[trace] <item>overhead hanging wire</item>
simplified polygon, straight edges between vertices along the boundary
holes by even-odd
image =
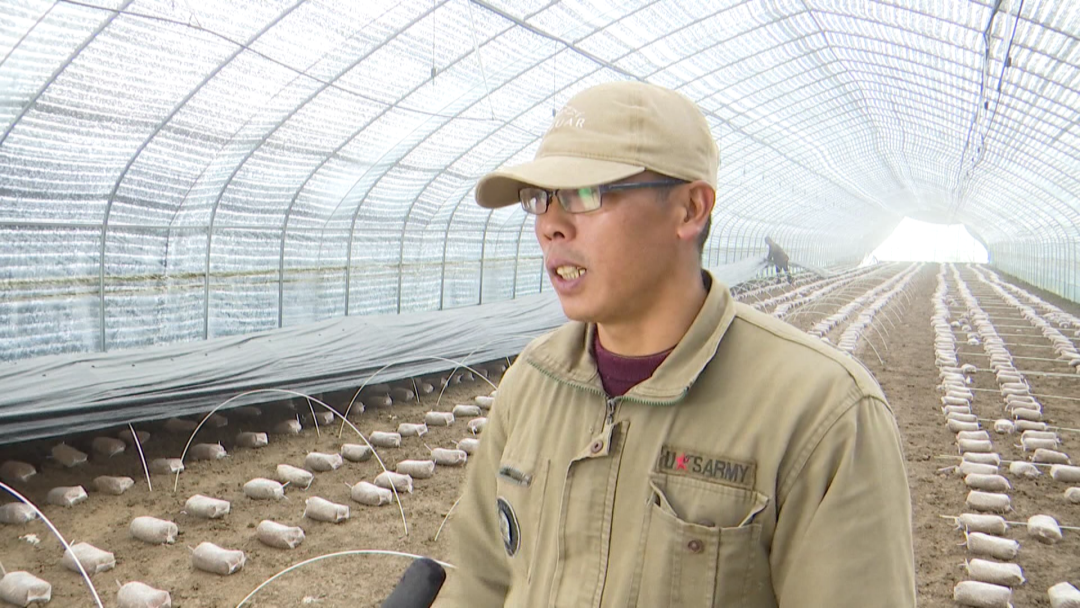
[[[552,103],[552,119],[557,115],[557,102],[556,98],[557,88],[557,66],[558,46],[558,42],[553,40],[552,69],[552,93],[551,97]]]
[[[996,118],[1000,103],[1005,71],[1012,65],[1011,52],[1020,16],[1023,10],[1024,0],[1020,0],[1004,52],[995,95],[991,104],[989,88],[990,84],[991,40],[993,26],[996,16],[1001,12],[1003,0],[996,0],[993,9],[982,34],[982,39],[984,46],[977,103],[964,145],[955,184],[952,193],[953,198],[948,216],[954,222],[966,202],[967,191],[976,168],[985,157],[987,138]]]
[[[488,102],[492,120],[496,120],[493,104],[491,97],[491,90],[487,78],[479,47],[476,29],[476,24],[473,13],[472,2],[466,0],[470,22],[472,38],[474,50],[480,70],[486,94],[485,96]]]

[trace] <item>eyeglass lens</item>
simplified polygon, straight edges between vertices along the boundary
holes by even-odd
[[[547,210],[552,193],[558,199],[564,210],[570,213],[579,213],[592,211],[600,208],[601,196],[600,188],[592,187],[572,189],[562,189],[552,192],[537,188],[522,188],[519,193],[520,201],[526,211],[535,214],[543,214]]]

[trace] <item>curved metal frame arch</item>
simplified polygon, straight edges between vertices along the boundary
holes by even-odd
[[[527,214],[522,213],[522,220],[518,232],[518,237],[516,242],[514,271],[513,280],[512,297],[516,299],[521,256],[520,250],[526,224],[530,221]],[[545,269],[542,265],[538,286],[538,292],[542,292]]]
[[[796,215],[785,218],[788,222],[781,227],[788,230],[793,234],[817,234],[831,237],[831,242],[836,243],[843,239],[837,239],[834,233],[812,228],[812,223],[805,221],[809,218],[815,217],[815,209],[808,208],[800,210]],[[887,220],[876,222],[870,229],[875,231],[880,230]],[[865,232],[866,227],[864,223],[862,230],[854,233],[861,233]],[[825,226],[830,225],[823,221],[820,225]]]
[[[283,305],[284,254],[287,229],[292,210],[300,195],[317,173],[335,156],[358,137],[369,127],[392,110],[396,108],[399,104],[432,80],[428,79],[418,83],[399,97],[394,103],[389,105],[357,129],[312,169],[294,193],[287,208],[282,228],[282,234],[279,255],[279,327],[281,326]],[[357,209],[354,214],[350,227],[349,239],[347,244],[345,316],[348,316],[349,300],[349,269],[351,265],[351,254]],[[364,172],[352,185],[323,223],[324,229],[344,201],[360,181],[369,174],[372,168],[379,163],[374,163],[371,168]],[[417,22],[433,12],[437,7],[433,8],[399,30],[395,36],[409,29]],[[447,65],[444,71],[471,56],[474,51],[468,51]],[[440,129],[463,112],[459,111],[440,124]],[[385,171],[372,185],[372,188],[386,175]],[[467,106],[472,107],[477,103],[482,102],[482,98]],[[388,40],[380,44],[378,48],[383,47]],[[449,0],[444,0],[439,6],[446,4]],[[500,31],[500,35],[511,28]],[[368,52],[361,60],[370,55]],[[353,64],[350,70],[357,64]],[[358,206],[362,204],[363,198]]]
[[[447,222],[447,231],[443,239],[443,247],[441,269],[439,310],[442,310],[445,306],[445,291],[446,269],[446,262],[448,253],[449,231],[457,212],[461,207],[460,201],[454,207]],[[401,281],[399,276],[399,286],[398,293],[399,307],[400,309],[401,289]],[[485,240],[486,236],[487,224],[485,224]],[[481,246],[483,252],[484,244],[482,241]],[[489,213],[488,221],[490,221],[491,213]]]
[[[777,103],[786,97],[806,87],[815,85],[831,79],[831,76],[826,76],[805,83],[797,89],[786,91],[782,93],[757,102],[758,107]],[[759,94],[767,90],[788,83],[777,81],[748,93],[735,101],[743,101]],[[829,93],[841,88],[844,84],[839,84],[821,90],[808,97],[802,98],[800,102],[806,102],[818,96]],[[904,93],[909,93],[913,96],[930,97],[917,89],[904,89]],[[763,120],[766,116],[760,116],[756,118],[750,117],[746,124],[750,125]],[[873,74],[873,72],[858,70],[850,70],[849,74]],[[747,116],[747,112],[743,111],[733,115],[737,117]],[[868,81],[871,84],[880,85],[881,81]],[[864,62],[854,62],[862,64],[878,66],[878,64],[871,64]],[[830,101],[838,99],[838,97],[834,96],[829,98]],[[942,100],[934,99],[935,103]],[[852,109],[844,112],[851,113]]]
[[[1004,219],[1000,224],[1009,225],[1019,224],[1030,233],[1036,233],[1040,227],[1049,227],[1063,236],[1062,240],[1066,240],[1068,233],[1066,227],[1070,225],[1065,223],[1069,214],[1058,215],[1049,213],[1041,205],[1021,206],[1014,203],[1012,199],[1004,199],[996,196],[995,210],[1007,209],[1017,211],[1012,216]],[[1014,175],[1015,179],[1028,183],[1033,190],[1046,190],[1041,185],[1021,176]],[[1061,199],[1042,199],[1055,208],[1054,203]],[[978,208],[974,214],[988,216],[993,220],[994,214],[980,213]],[[1043,222],[1037,223],[1027,218],[1037,217],[1043,219]],[[981,231],[987,223],[973,223]],[[1013,230],[1011,234],[1017,234]],[[1009,234],[1004,231],[1000,232]]]
[[[972,211],[965,211],[965,215],[969,214],[976,217],[986,217],[988,221],[979,222],[975,221],[967,222],[975,226],[982,233],[985,226],[992,226],[996,229],[998,225],[1013,226],[1019,225],[1023,230],[1031,234],[1035,234],[1040,226],[1055,224],[1063,231],[1065,226],[1061,218],[1048,214],[1038,204],[1028,207],[1017,205],[1010,199],[999,199],[994,210],[976,208]],[[994,221],[1001,217],[1000,210],[1007,209],[1013,213],[999,221]],[[1016,230],[1009,231],[999,230],[999,234],[1010,234],[1014,236],[1020,236]],[[1043,222],[1033,222],[1031,213],[1043,219]]]
[[[206,75],[202,81],[188,92],[158,124],[137,148],[121,171],[112,188],[105,208],[101,240],[99,286],[101,301],[101,350],[105,351],[106,316],[105,311],[105,273],[106,241],[111,211],[119,189],[131,168],[145,149],[172,120],[211,80],[245,51],[251,45],[307,0],[295,0],[295,2],[255,33],[223,61]],[[206,337],[204,324],[204,338]]]
[[[0,69],[4,64],[11,56],[34,31],[52,12],[55,8],[61,4],[60,2],[53,2],[35,21],[35,23],[29,28],[23,34],[0,60]]]
[[[349,296],[351,276],[352,242],[354,238],[356,223],[364,203],[367,199],[371,192],[382,180],[390,171],[386,171],[377,177],[368,190],[357,204],[353,212],[350,225],[349,240],[347,253],[346,272],[346,311],[348,310],[349,304]],[[453,118],[449,118],[435,129],[430,132],[428,136],[409,147],[399,157],[403,158],[413,151],[422,144],[426,142],[428,137],[432,134],[439,131],[442,127],[449,123]],[[355,181],[353,185],[342,199],[338,203],[335,209],[339,208],[344,201],[356,186],[368,173],[370,169]],[[479,98],[461,110],[454,116],[456,117],[468,109],[483,101],[484,98]],[[409,211],[403,221],[403,231],[416,200],[410,204]],[[456,158],[461,159],[466,153],[470,152],[475,148],[475,144]],[[500,84],[500,89],[513,81],[512,79]],[[394,149],[388,149],[380,158],[380,160],[390,153]],[[504,122],[502,127],[492,132],[493,133],[510,124],[509,122]],[[427,187],[434,181],[431,179],[421,192],[426,191]],[[453,214],[456,213],[457,208],[456,206],[447,225],[452,221]],[[399,255],[399,262],[403,257],[403,250]],[[479,141],[486,141],[490,134]],[[436,175],[440,175],[447,169],[445,168]],[[444,244],[444,267],[445,265],[445,242]],[[400,273],[399,275],[399,292],[400,290]],[[535,65],[529,68],[535,67]]]
[[[464,202],[465,198],[472,189],[469,189],[455,204],[446,225],[446,234],[443,241],[443,248],[441,266],[440,291],[440,299],[439,310],[445,308],[445,287],[449,237],[454,218]],[[532,140],[525,145],[517,149],[510,157],[515,155],[532,144]],[[467,152],[474,150],[476,146],[474,144]],[[515,292],[516,290],[516,266],[515,268]],[[520,248],[520,231],[519,236],[518,251]],[[399,282],[399,299],[401,286]],[[486,141],[487,137],[483,139]]]
[[[825,111],[820,112],[816,115],[828,114],[829,124],[822,123],[818,125],[811,130],[804,130],[803,135],[808,139],[814,139],[817,133],[823,132],[830,133],[834,132],[833,125],[846,114],[859,112],[857,110],[851,109],[839,114],[832,113]],[[759,165],[766,171],[779,166],[784,166],[780,163],[775,161],[779,160],[774,158],[772,164],[765,164]],[[855,196],[860,200],[866,200],[866,196]],[[897,178],[896,183],[906,183]],[[850,189],[846,189],[849,195],[851,194]],[[830,147],[830,151],[837,148]],[[817,139],[819,143],[823,140]]]
[[[1029,155],[1026,155],[1030,158],[1032,158],[1032,160],[1036,161],[1036,164],[1043,165],[1043,166],[1052,167],[1052,165],[1043,159],[1039,157],[1033,157]],[[819,126],[816,130],[820,130],[824,128],[824,127]],[[1025,181],[1031,181],[1026,179],[1025,179]],[[922,117],[925,118],[925,116]],[[1016,175],[1015,172],[1014,175]]]
[[[766,215],[756,215],[751,218],[743,218],[743,221],[768,223],[774,225],[783,225],[792,224],[801,219],[800,226],[808,231],[824,235],[841,233],[864,229],[868,225],[872,226],[884,222],[889,216],[883,216],[883,219],[863,218],[852,216],[838,218],[834,215],[821,213],[821,209],[815,207],[801,211],[792,205],[784,205],[786,212],[782,214],[778,212]]]
[[[0,147],[4,144],[7,138],[15,128],[45,92],[73,62],[92,41],[96,40],[97,36],[122,14],[128,6],[136,0],[124,0],[122,5],[117,9],[110,9],[102,7],[95,7],[112,13],[112,15],[102,21],[94,31],[85,38],[53,72],[18,113],[0,137]]]
[[[877,43],[884,43],[911,53],[924,55],[931,59],[952,64],[963,70],[971,69],[970,66],[954,60],[935,56],[927,51],[905,47],[880,39],[849,32],[837,32],[830,30],[821,30],[820,34],[830,33],[848,37],[867,40]],[[788,59],[765,70],[743,78],[714,93],[698,103],[703,103],[724,90],[773,71],[789,63],[818,53],[825,49],[816,49],[811,53],[805,53]],[[843,49],[866,55],[887,57],[891,61],[898,61],[922,65],[903,57],[892,55],[886,55],[879,52],[851,46],[836,44],[829,44],[826,49]],[[1058,82],[1050,80],[1037,73],[1024,71],[1022,72],[1042,81],[1043,87],[1053,84],[1071,92],[1080,93],[1079,91]],[[914,72],[907,70],[902,70],[919,77],[938,81],[944,85],[949,85],[946,81],[932,78],[932,74],[944,73],[936,68],[926,72]],[[1018,46],[1032,53],[1041,55],[1048,59],[1061,63],[1057,58],[1037,50],[1022,46]],[[867,62],[856,62],[887,69],[901,69],[884,63],[880,64],[874,64]],[[804,40],[814,35],[806,35],[783,43],[771,48],[778,48],[786,44]],[[938,42],[943,42],[961,50],[969,50],[958,45],[916,34],[924,38]],[[750,95],[756,94],[772,86],[782,83],[784,80],[778,80],[767,86],[755,90]],[[1049,98],[1036,94],[1040,99],[1046,99],[1067,110],[1062,104],[1053,98]],[[1008,97],[1019,103],[1030,104],[1010,93]],[[719,68],[733,66],[752,57],[747,57]],[[855,61],[848,59],[838,59],[834,62],[840,63],[847,61]],[[818,66],[825,67],[833,62],[822,62]],[[713,72],[700,75],[699,78],[704,78]],[[968,79],[973,85],[978,83],[973,79]],[[907,91],[914,91],[914,89],[907,89]],[[1025,89],[1034,93],[1032,89]],[[908,33],[910,30],[901,30]],[[743,98],[750,96],[746,94]],[[955,81],[955,76],[951,79]],[[861,19],[856,20],[869,21]],[[745,114],[741,113],[735,116]]]
[[[720,235],[724,233],[725,228],[730,220],[731,214],[726,213],[722,214],[717,214],[715,205],[713,215],[713,224],[708,231],[708,239],[705,243],[705,251],[708,256],[707,265],[711,267],[716,266],[720,264]]]
[[[866,23],[903,32],[907,34],[949,45],[960,50],[970,51],[970,49],[943,39],[936,39],[912,30],[904,29],[882,21],[873,21],[860,16],[840,13],[826,9],[815,9],[817,13],[825,14],[844,19]],[[946,20],[936,15],[908,7],[893,5],[888,5],[892,9],[907,12],[951,26],[964,29],[973,34],[983,35],[983,30],[971,28],[959,23]],[[1074,41],[1080,40],[1075,34],[1064,31],[1020,17],[1025,24],[1066,37]],[[1014,40],[1012,46],[1054,61],[1060,61],[1058,58],[1041,50],[1025,45],[1022,40],[1018,42]],[[848,32],[842,32],[843,35],[862,37],[864,36]],[[969,4],[974,4],[984,8],[980,3],[969,0]],[[888,43],[888,41],[881,39],[872,39],[877,42]],[[910,48],[895,44],[891,46],[902,48]],[[1024,72],[1028,74],[1038,75],[1032,72]]]
[[[1062,231],[1060,218],[1055,218],[1054,225],[1050,227],[1053,233],[1065,235],[1066,233]],[[284,245],[285,237],[287,229],[288,221],[288,210],[287,212],[287,216],[282,228],[282,249],[281,253],[283,257],[284,251]],[[208,233],[208,243],[207,247],[208,253],[208,261],[209,259],[209,252],[211,247],[210,240],[212,237],[213,228],[212,230],[213,221],[211,221],[210,231]],[[858,19],[860,18],[849,15],[843,15],[840,13],[835,13],[828,11],[818,11],[821,12],[837,15],[842,15],[846,19]],[[217,205],[220,201],[221,197],[228,186],[226,184],[219,195],[218,199],[215,203],[214,211],[216,211]],[[1060,83],[1046,79],[1044,79],[1043,85],[1044,87],[1048,85],[1048,83],[1052,83],[1056,86],[1062,86]],[[970,28],[965,28],[962,24],[958,24],[953,22],[945,22],[955,27],[961,27],[968,30],[973,31],[977,31]],[[825,35],[825,30],[819,26],[819,31],[809,35],[810,36]],[[1017,132],[1015,129],[1005,133],[1007,138],[1010,134],[1015,137]],[[934,17],[931,15],[927,15],[918,11],[910,11],[929,17]],[[884,43],[888,44],[888,42],[884,40],[880,39],[874,39],[880,43]],[[104,258],[102,253],[102,265],[101,272],[104,273],[104,264],[103,262]],[[907,33],[918,35],[918,34],[909,30],[902,30]],[[279,290],[279,324],[280,322],[280,292]],[[103,235],[102,242],[102,249],[104,250],[105,239]],[[283,261],[279,265],[279,270],[283,271]],[[291,210],[293,202],[295,202],[295,196],[294,199],[290,204],[289,210]],[[1041,99],[1045,99],[1053,101],[1052,98],[1040,97]],[[1040,77],[1037,73],[1029,73],[1036,77]],[[1072,210],[1066,206],[1064,210],[1065,212]],[[832,44],[825,48],[833,49]],[[1045,27],[1040,24],[1036,24],[1037,27]],[[1037,160],[1042,160],[1038,157],[1031,157]],[[892,7],[895,8],[900,8],[900,10],[907,10],[900,7]],[[1028,88],[1023,90],[1031,91],[1032,89]],[[110,196],[110,205],[112,201],[112,196]],[[871,127],[874,124],[871,120]],[[399,276],[399,286],[400,284],[400,274]],[[208,323],[208,314],[206,320]],[[1029,21],[1025,19],[1025,23]],[[874,64],[872,65],[878,66],[878,64]],[[350,246],[350,254],[351,252],[351,244]],[[1050,202],[1053,203],[1053,198]],[[939,21],[945,21],[940,19],[939,19]],[[403,224],[403,231],[405,229]],[[209,278],[207,274],[207,281]],[[596,31],[602,31],[601,29]],[[850,35],[849,33],[844,35]],[[941,42],[939,39],[937,42]],[[891,46],[897,46],[896,44]],[[844,61],[850,61],[849,59]],[[125,172],[128,170],[125,168]],[[105,223],[107,225],[107,219]],[[103,327],[103,333],[104,331],[104,325]],[[119,180],[117,183],[120,184]],[[799,12],[795,14],[800,14]],[[897,29],[902,29],[901,27]],[[1045,29],[1050,29],[1049,27]],[[1023,48],[1022,46],[1018,48]],[[846,91],[849,93],[851,91]],[[401,257],[399,255],[399,260]],[[833,30],[829,30],[830,32]],[[804,6],[805,9],[805,3]],[[299,195],[299,189],[298,192]],[[399,289],[400,292],[400,286]]]
[[[1032,157],[1040,164],[1048,165],[1050,163],[1046,163],[1046,161],[1042,159],[1037,157]]]
[[[864,88],[853,83],[855,91],[852,93],[853,105],[860,107],[859,101],[861,100],[861,108],[864,120],[868,123],[878,142],[882,139],[880,130],[876,121],[872,119],[869,113],[869,105]],[[821,35],[825,40],[825,47],[832,56],[835,61],[843,67],[843,63],[838,56],[835,49],[831,44],[824,28],[818,20],[814,12],[809,9],[805,0],[801,0],[803,6]],[[893,175],[894,180],[901,181],[894,166],[883,158],[884,164]],[[833,76],[838,83],[842,82],[841,74],[846,74],[846,69],[839,72],[834,72]],[[827,62],[830,66],[832,62]]]
[[[723,218],[723,223],[716,227],[711,236],[714,240],[716,251],[716,260],[715,264],[720,265],[719,255],[721,250],[721,239],[725,241],[723,247],[725,264],[729,261],[728,257],[730,237],[726,235],[730,234],[730,228],[733,224],[735,220],[735,215],[729,212],[724,215],[727,216]]]
[[[221,200],[238,173],[261,147],[297,113],[303,109],[322,92],[329,88],[357,65],[398,37],[402,33],[446,3],[448,0],[436,1],[431,8],[415,18],[392,35],[381,41],[341,70],[333,77],[322,83],[306,98],[283,116],[280,120],[264,133],[257,143],[252,146],[244,157],[236,166],[223,184],[212,206],[207,233],[207,247],[205,267],[204,300],[204,339],[209,338],[209,300],[210,270],[214,227],[216,216]],[[281,316],[279,305],[279,325]],[[282,232],[284,240],[284,226]]]
[[[483,304],[485,263],[486,259],[486,248],[488,232],[491,220],[494,214],[494,209],[488,210],[488,216],[485,221],[484,228],[482,235],[480,261],[480,267],[478,283],[478,304]],[[398,307],[400,312],[401,288],[400,274],[399,276],[399,285],[398,296],[399,302]]]
[[[934,103],[935,110],[944,107],[940,104],[948,99],[960,101],[959,105],[955,103],[946,106],[962,110],[969,109],[968,100],[951,92],[957,89],[944,80],[935,78],[929,73],[919,73],[894,65],[887,65],[858,60],[846,60],[858,66],[870,66],[885,71],[897,72],[941,84],[942,88],[934,90],[935,96],[926,93],[924,89],[902,89],[904,93],[913,97],[922,97],[930,100]],[[1011,101],[1013,107],[1022,106],[1046,112],[1062,120],[1068,120],[1068,117],[1045,108],[1040,108],[1035,104],[1013,94],[1003,92],[1003,96]],[[881,75],[869,69],[850,69],[848,73],[857,74],[863,74],[876,77]],[[1039,97],[1048,101],[1056,107],[1066,108],[1060,102],[1051,98]],[[881,80],[874,80],[873,85],[885,85]],[[1050,125],[1047,121],[1036,118],[1038,122]],[[1022,89],[1030,92],[1032,89]]]
[[[822,228],[832,228],[827,232],[836,232],[837,224],[842,217],[852,222],[859,222],[865,226],[866,216],[858,217],[849,212],[822,214],[820,207],[815,207],[802,213],[807,214],[812,210],[815,215],[805,215],[808,219],[804,226],[809,229],[820,233]],[[753,217],[739,217],[744,221],[774,221],[781,218],[787,221],[792,221],[792,211],[798,211],[797,205],[789,201],[787,195],[777,195],[773,197],[778,203],[768,205],[769,210]],[[745,191],[732,199],[736,201],[760,201],[760,191]],[[840,209],[849,210],[855,209],[850,205],[845,205]],[[803,214],[796,213],[796,217],[803,217]]]
[[[700,54],[716,50],[718,47],[736,44],[740,38],[748,37],[763,29],[776,26],[794,17],[801,15],[806,11],[799,11],[787,16],[783,19],[771,22],[761,23],[728,38],[723,39],[703,48],[693,55],[682,57],[660,68],[654,70],[645,76],[646,79],[651,78],[660,73],[671,69],[683,63],[694,60]],[[714,69],[696,76],[679,84],[674,90],[680,90],[690,86],[718,71],[736,66],[743,62],[753,59],[756,54],[749,55],[721,64]],[[788,39],[767,49],[773,51],[789,45],[793,45],[816,36],[814,32]],[[792,57],[781,63],[786,64],[807,54]],[[735,82],[740,82],[750,77],[745,77]]]
[[[7,138],[11,134],[22,119],[37,103],[40,98],[45,92],[74,61],[111,23],[117,19],[120,15],[134,0],[125,0],[119,9],[104,9],[112,11],[112,15],[102,21],[69,55],[52,73],[14,118],[0,137],[0,147],[4,144]],[[102,352],[106,351],[105,322],[105,303],[103,281],[104,263],[103,256],[99,272],[102,276],[102,285],[100,293],[100,324],[99,347]],[[106,220],[103,224],[101,238],[101,249],[104,256]],[[35,26],[52,10],[52,6],[35,24]]]
[[[518,238],[515,246],[517,251],[520,251],[520,242],[524,228],[524,224],[528,222],[529,216],[523,212],[520,214],[521,218],[521,222],[518,228]],[[518,214],[508,214],[499,227],[499,239],[501,239],[504,232],[508,232],[504,228],[520,215]],[[511,285],[511,300],[516,294],[516,283]],[[496,244],[498,244],[499,240],[496,240]],[[515,265],[517,261],[515,257]]]
[[[804,10],[787,13],[780,19],[755,26],[730,38],[701,50],[696,54],[713,49],[722,44],[726,44],[742,36],[761,28],[774,26],[797,16],[808,13],[812,16],[815,12],[849,20],[867,22],[877,26],[890,27],[888,23],[881,21],[874,21],[855,15],[840,13],[824,9],[810,9],[803,1]],[[908,12],[977,34],[982,34],[981,30],[968,27],[963,24],[943,19],[936,15],[910,8],[875,1],[876,4],[883,4],[893,10]],[[815,24],[819,27],[819,32],[806,34],[787,40],[768,49],[774,50],[791,43],[813,37],[828,32],[844,35],[856,35],[848,32],[837,32],[830,30],[825,30],[814,18]],[[1069,33],[1020,17],[1025,23],[1077,40],[1075,36]],[[914,31],[896,27],[891,28],[897,30],[936,42],[949,42],[933,38]],[[708,75],[707,73],[685,82],[680,87],[689,85]],[[1021,45],[1018,48],[1049,56],[1036,49]],[[885,39],[860,36],[880,43],[891,43]],[[693,55],[681,59],[674,64],[693,59]],[[919,49],[914,50],[924,53],[936,58],[933,54]],[[956,44],[952,45],[962,50],[971,50]],[[969,4],[978,5],[982,8],[980,3],[969,0]],[[906,50],[913,50],[908,47],[900,47]],[[727,65],[729,66],[738,63],[738,61]],[[663,70],[658,70],[649,75],[657,73]],[[827,42],[827,47],[834,46]]]
[[[905,57],[894,55],[886,55],[882,53],[848,45],[832,43],[825,47],[790,57],[784,61],[770,65],[770,67],[737,80],[703,98],[699,103],[704,103],[743,83],[751,81],[783,68],[791,63],[821,54],[826,51],[832,51],[835,59],[818,63],[817,67],[823,68],[835,63],[853,60],[836,57],[835,50],[840,49],[868,55],[876,55],[887,56],[890,60],[908,63],[917,63]],[[885,42],[879,39],[848,32],[836,32],[829,30],[806,35],[789,42],[794,44],[815,36],[829,33],[879,43]],[[955,65],[964,70],[971,68],[967,65],[947,58],[942,58],[921,50],[908,47],[898,47],[909,53],[917,55],[925,55],[927,58]],[[742,98],[756,94],[775,86],[786,83],[786,78],[770,80],[769,85],[753,90]],[[914,73],[920,77],[930,78],[929,74],[940,73],[942,71],[931,67],[929,72]],[[731,63],[727,67],[732,67],[755,57],[750,56]],[[893,67],[882,64],[872,64],[883,67]],[[779,48],[785,45],[778,45],[771,48]],[[701,76],[706,77],[712,73],[706,73]],[[969,82],[976,83],[972,78]]]

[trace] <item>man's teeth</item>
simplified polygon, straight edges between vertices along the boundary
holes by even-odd
[[[557,274],[565,280],[573,280],[582,276],[586,273],[586,269],[574,266],[561,266],[556,269]]]

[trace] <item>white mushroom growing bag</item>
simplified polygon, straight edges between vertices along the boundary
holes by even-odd
[[[89,574],[94,574],[115,568],[115,561],[114,554],[97,548],[87,543],[77,543],[65,552],[61,562],[64,567],[74,572],[80,572],[76,559]]]
[[[118,608],[171,608],[171,596],[167,591],[156,589],[140,582],[134,581],[124,584],[117,593],[117,602]]]
[[[192,554],[192,564],[196,569],[224,576],[232,574],[242,569],[246,562],[245,554],[238,550],[228,550],[209,542],[203,542],[198,545]]]
[[[170,544],[174,543],[178,534],[178,526],[173,522],[147,516],[140,516],[133,519],[129,527],[129,532],[132,537],[148,544]]]
[[[49,583],[25,571],[13,571],[0,578],[0,599],[16,606],[25,607],[35,603],[45,604],[51,600],[52,587]]]

